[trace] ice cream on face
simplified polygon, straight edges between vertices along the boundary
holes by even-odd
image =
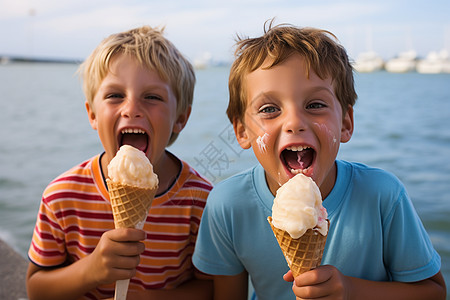
[[[108,166],[108,177],[114,182],[147,189],[151,189],[158,185],[158,177],[153,171],[153,167],[148,159],[143,152],[129,145],[122,145],[116,155],[110,162]]]
[[[284,230],[289,233],[292,238],[296,239],[300,237],[309,229],[314,229],[324,236],[326,236],[328,231],[327,213],[325,208],[322,205],[322,200],[319,188],[311,178],[300,173],[295,176],[278,189],[272,208],[272,223],[276,228]]]
[[[312,124],[319,128],[322,132],[325,132],[328,137],[331,146],[337,143],[337,139],[335,134],[324,124],[316,123],[314,123]]]
[[[258,136],[258,137],[256,141],[259,149],[261,153],[265,153],[267,150],[267,146],[266,144],[268,140],[269,136],[269,135],[266,131],[263,136]]]

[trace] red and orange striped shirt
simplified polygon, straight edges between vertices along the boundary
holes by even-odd
[[[40,267],[56,267],[68,261],[76,261],[90,254],[95,248],[102,234],[114,228],[113,217],[107,189],[100,167],[100,154],[64,173],[51,182],[44,191],[30,248],[28,254],[31,261]],[[199,174],[186,163],[182,161],[182,169],[177,180],[171,188],[163,194],[155,197],[143,228],[146,232],[145,251],[141,256],[140,264],[137,268],[137,275],[130,280],[130,289],[172,289],[193,277],[193,266],[191,260],[200,221],[208,194],[212,187],[211,183]],[[85,295],[84,299],[96,299],[114,296],[114,284],[96,287],[98,288]]]

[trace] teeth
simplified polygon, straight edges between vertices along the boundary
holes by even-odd
[[[129,129],[125,129],[120,132],[123,134],[128,133],[141,134],[145,134],[145,131],[144,131],[140,129],[135,129],[127,128]]]
[[[298,169],[299,170],[291,169],[290,168],[290,172],[295,175],[296,175],[302,172],[302,170]]]
[[[286,148],[286,150],[295,151],[302,151],[308,149],[312,148],[311,147],[305,146],[290,146]],[[296,174],[302,173],[306,175],[307,171],[310,168],[302,169],[293,169],[289,168],[289,171],[294,175],[298,175]]]
[[[306,173],[308,169],[300,169],[294,170],[296,169],[290,169],[290,172],[295,175],[296,175],[300,173],[306,174]]]
[[[309,148],[311,147],[295,146],[289,146],[291,147],[287,147],[286,149],[292,151],[301,151]]]

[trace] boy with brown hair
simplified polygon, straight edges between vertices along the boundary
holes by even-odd
[[[163,37],[163,30],[145,26],[112,35],[102,41],[80,68],[84,83],[88,116],[92,128],[98,131],[104,152],[84,162],[61,175],[50,183],[44,192],[29,252],[30,261],[27,277],[29,299],[101,299],[114,297],[114,283],[118,280],[131,278],[128,299],[209,299],[211,291],[211,282],[204,280],[198,280],[191,260],[200,221],[207,196],[212,187],[210,182],[166,149],[183,129],[189,117],[192,105],[195,80],[193,68],[172,43]],[[150,209],[143,229],[114,229],[113,216],[106,183],[108,176],[108,164],[122,145],[130,145],[144,152],[152,164],[159,181],[157,194]]]
[[[246,299],[249,275],[255,291],[254,299],[305,299],[445,299],[445,283],[440,272],[441,262],[403,186],[395,176],[383,170],[336,159],[340,144],[350,141],[354,128],[353,109],[357,96],[354,89],[353,70],[345,50],[331,33],[323,30],[282,25],[274,27],[270,26],[262,37],[242,39],[237,43],[236,58],[230,71],[229,86],[230,98],[227,114],[233,125],[238,142],[245,149],[252,148],[260,164],[218,184],[211,192],[205,209],[193,258],[194,265],[203,272],[214,275],[215,299]],[[328,237],[321,266],[293,278],[268,222],[275,194],[280,186],[299,173],[311,177],[319,187],[330,222]]]

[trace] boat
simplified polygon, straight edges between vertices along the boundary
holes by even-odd
[[[358,72],[363,72],[365,73],[378,71],[382,70],[384,63],[384,61],[376,52],[372,51],[369,51],[359,54],[357,58],[353,64],[354,69]]]
[[[1,56],[0,59],[0,65],[5,65],[10,63],[10,58],[6,56]]]
[[[419,60],[417,63],[416,69],[418,73],[427,74],[450,73],[450,56],[447,50],[441,50],[440,52],[432,51],[427,55],[425,59]]]
[[[199,69],[200,70],[205,69],[209,67],[212,61],[212,57],[211,53],[207,52],[204,52],[203,54],[195,59],[194,60],[193,65],[195,69]]]
[[[389,60],[385,63],[385,67],[386,71],[390,72],[399,73],[403,73],[415,71],[416,67],[417,54],[414,50],[410,50],[408,51],[402,52],[396,57]]]

